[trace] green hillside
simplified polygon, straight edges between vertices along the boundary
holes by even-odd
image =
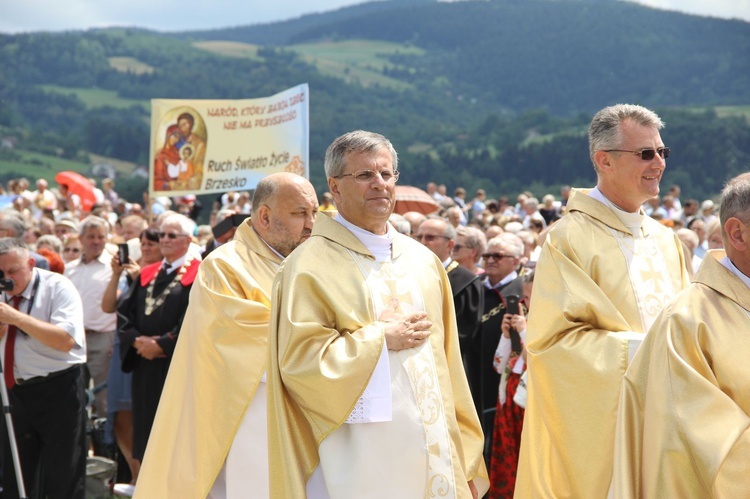
[[[144,165],[148,159],[148,103],[152,98],[231,99],[267,96],[303,82],[310,85],[312,181],[323,190],[322,155],[333,137],[356,128],[372,129],[390,137],[401,154],[403,183],[422,185],[430,180],[506,194],[532,184],[541,191],[563,183],[594,182],[582,133],[595,110],[616,102],[636,102],[655,108],[668,117],[664,140],[674,149],[666,179],[682,183],[687,196],[713,193],[729,175],[750,165],[748,119],[750,108],[750,24],[654,10],[636,4],[599,0],[506,0],[446,3],[427,1],[376,2],[274,24],[178,34],[164,34],[137,29],[113,29],[0,36],[0,135],[21,137],[16,149],[67,159],[88,161],[90,153]],[[7,159],[0,172],[22,168],[26,163]]]

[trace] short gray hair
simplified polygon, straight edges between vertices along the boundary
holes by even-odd
[[[719,216],[722,229],[722,233],[724,236],[724,226],[728,219],[734,217],[739,219],[746,224],[750,224],[750,172],[735,177],[727,183],[721,194]]]
[[[345,160],[345,156],[349,153],[360,153],[377,151],[381,148],[386,148],[390,154],[394,171],[398,169],[398,156],[393,146],[389,140],[382,135],[372,132],[359,130],[347,133],[335,139],[328,148],[325,155],[325,173],[328,178],[339,176],[344,170],[346,165]]]
[[[45,244],[45,243],[52,247],[53,251],[59,254],[62,254],[63,247],[63,243],[57,236],[50,234],[40,236],[37,240],[36,245],[38,249],[40,245]]]
[[[105,220],[97,216],[92,215],[85,218],[82,222],[79,228],[79,234],[82,238],[90,228],[104,229],[105,233],[109,234],[109,223]]]
[[[465,246],[471,249],[478,249],[480,255],[486,252],[487,244],[487,240],[485,234],[479,229],[475,227],[467,227],[461,226],[457,228],[457,235],[465,237]]]
[[[193,237],[196,226],[195,222],[183,215],[175,213],[172,213],[163,219],[160,225],[160,230],[163,225],[177,223],[181,228],[183,234]]]
[[[514,234],[505,232],[489,240],[487,246],[489,247],[497,245],[504,247],[513,254],[516,258],[522,257],[524,253],[524,244],[520,237]]]
[[[252,200],[253,211],[255,211],[264,205],[268,205],[275,195],[278,190],[279,183],[272,180],[267,177],[262,178],[256,186]]]
[[[594,160],[595,153],[600,150],[615,149],[621,146],[622,139],[621,132],[621,124],[626,120],[632,120],[641,125],[659,130],[664,127],[664,123],[656,113],[642,106],[629,104],[619,104],[601,109],[593,118],[590,124],[588,133],[590,158],[596,170],[598,168]]]
[[[4,228],[13,234],[9,237],[22,238],[27,228],[27,225],[22,215],[17,212],[8,210],[6,211],[0,212],[0,227]]]
[[[389,217],[389,221],[396,231],[407,236],[411,234],[411,226],[408,220],[400,214],[392,213]]]
[[[21,252],[23,255],[24,251],[28,256],[28,246],[24,243],[22,239],[11,237],[0,238],[0,256],[8,254],[12,252]]]

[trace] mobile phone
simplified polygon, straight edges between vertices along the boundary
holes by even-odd
[[[519,304],[520,297],[516,295],[510,295],[506,297],[506,314],[517,315],[520,315]],[[521,341],[519,333],[515,329],[511,327],[509,332],[511,341],[511,348],[515,353],[520,353],[522,349]]]
[[[118,246],[118,256],[121,267],[129,263],[129,249],[127,243],[119,243]]]
[[[517,295],[510,295],[506,297],[506,303],[507,309],[506,313],[513,315],[520,315],[519,307],[519,303],[520,297]]]

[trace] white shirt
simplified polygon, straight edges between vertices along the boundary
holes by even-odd
[[[83,303],[84,317],[85,329],[97,332],[111,332],[116,330],[116,314],[103,312],[101,306],[104,293],[112,276],[111,261],[112,255],[104,249],[98,258],[84,263],[82,257],[67,264],[65,270],[65,276],[72,281],[80,296]]]
[[[67,278],[49,271],[33,268],[31,280],[21,295],[23,299],[18,307],[20,311],[42,321],[61,327],[74,339],[75,345],[68,353],[54,349],[23,333],[19,330],[16,336],[15,349],[14,376],[17,379],[27,379],[39,376],[45,376],[52,372],[63,370],[75,364],[84,363],[86,359],[86,347],[83,320],[83,309],[80,296],[72,283]],[[0,341],[0,352],[4,352],[7,334]],[[2,293],[2,301],[13,304],[10,297]],[[34,286],[38,275],[40,284]],[[34,301],[29,313],[30,300]],[[4,354],[2,360],[4,364]]]

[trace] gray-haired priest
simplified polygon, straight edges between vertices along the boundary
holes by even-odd
[[[427,248],[398,232],[387,223],[395,202],[395,185],[398,178],[396,151],[384,136],[357,130],[337,138],[327,150],[325,164],[328,186],[338,209],[337,217],[318,216],[311,238],[286,259],[275,281],[270,331],[269,396],[269,462],[272,498],[428,497],[433,496],[468,498],[482,496],[489,486],[482,454],[483,437],[461,361],[451,287],[441,261]]]

